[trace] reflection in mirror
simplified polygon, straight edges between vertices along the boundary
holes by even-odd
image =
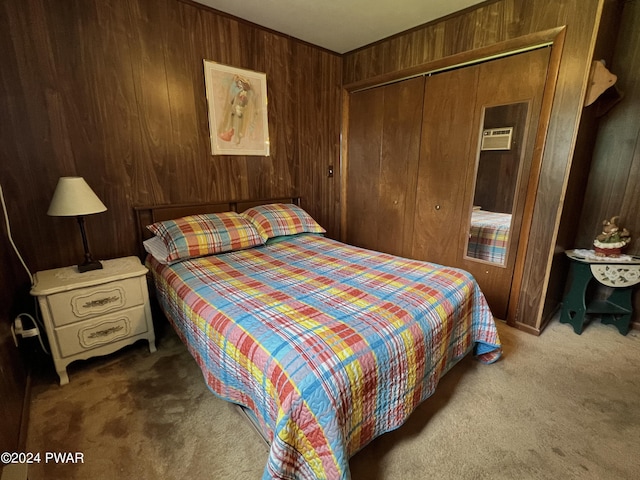
[[[513,104],[488,107],[484,109],[482,137],[480,141],[475,183],[473,206],[470,219],[467,249],[467,257],[473,258],[501,265],[506,263],[516,188],[524,147],[524,140],[529,102],[522,102]]]

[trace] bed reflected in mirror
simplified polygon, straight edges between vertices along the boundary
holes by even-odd
[[[473,207],[470,213],[466,257],[502,266],[506,265],[511,226],[514,222],[512,216],[524,149],[523,140],[525,135],[529,101],[504,105],[484,107],[482,133],[478,148]]]

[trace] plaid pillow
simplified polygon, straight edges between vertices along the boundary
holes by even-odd
[[[172,262],[180,260],[236,250],[244,249],[265,244],[260,234],[250,221],[235,212],[224,212],[222,213],[194,215],[155,223],[146,227],[154,234],[161,238],[166,245],[168,252],[167,261]]]
[[[324,233],[327,231],[319,225],[310,215],[301,208],[293,204],[269,204],[248,209],[241,214],[250,220],[260,232],[262,236],[265,240],[273,237],[303,233]]]

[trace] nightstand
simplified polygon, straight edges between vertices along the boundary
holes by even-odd
[[[111,353],[140,339],[148,340],[150,353],[156,351],[155,338],[146,279],[147,268],[134,256],[102,261],[103,269],[79,273],[76,266],[67,267],[37,272],[34,276],[34,285],[29,293],[38,299],[50,345],[55,368],[60,378],[60,386],[70,382],[65,368],[73,361]]]
[[[630,328],[633,310],[632,292],[634,286],[640,282],[640,259],[632,256],[626,256],[619,258],[597,257],[593,251],[585,250],[569,250],[564,252],[571,261],[569,275],[570,283],[562,303],[560,322],[570,324],[573,328],[575,333],[581,334],[586,320],[586,315],[593,314],[601,317],[601,323],[614,325],[622,335],[626,335]],[[611,294],[604,300],[588,298],[588,288],[592,280],[612,289]]]

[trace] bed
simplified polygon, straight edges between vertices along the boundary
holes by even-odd
[[[147,246],[147,260],[160,306],[201,369],[207,385],[214,394],[248,409],[271,447],[262,479],[350,479],[348,459],[373,439],[403,424],[414,409],[434,392],[440,378],[464,356],[471,353],[484,363],[494,363],[502,354],[494,320],[481,291],[471,275],[463,271],[350,246],[323,236],[324,230],[296,204],[272,203],[242,210],[242,205],[229,204],[225,207],[243,212],[239,216],[255,226],[261,240],[247,241],[248,233],[234,235],[245,242],[238,248],[202,256],[202,239],[186,259],[168,261],[167,251],[159,252]],[[167,246],[166,231],[155,229],[151,242]],[[192,233],[195,227],[189,225],[181,229]]]
[[[472,213],[470,233],[467,251],[467,255],[474,258],[500,264],[505,264],[507,246],[511,221],[511,214],[502,213],[480,210],[474,210]]]

